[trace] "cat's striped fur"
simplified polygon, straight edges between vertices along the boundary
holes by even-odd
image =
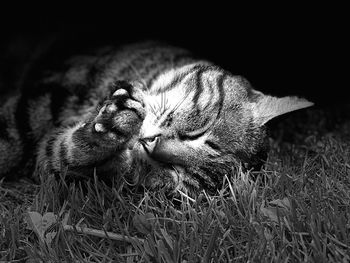
[[[313,105],[308,101],[294,97],[274,98],[253,90],[245,79],[233,75],[206,61],[193,58],[189,52],[181,49],[150,42],[118,48],[105,48],[89,55],[78,55],[59,64],[47,64],[44,59],[23,81],[21,91],[4,100],[0,110],[0,177],[11,177],[30,171],[40,174],[65,172],[74,176],[90,174],[94,168],[100,174],[122,177],[131,175],[144,181],[147,186],[184,190],[216,189],[225,174],[230,174],[234,165],[241,162],[258,167],[266,157],[266,134],[264,124],[272,118],[284,113]]]

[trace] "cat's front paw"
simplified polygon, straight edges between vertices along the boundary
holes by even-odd
[[[123,138],[126,140],[137,133],[145,116],[145,112],[143,98],[142,84],[138,82],[133,82],[119,81],[114,83],[112,89],[114,89],[109,98],[105,100],[93,121],[93,126],[94,132],[101,134],[106,134],[111,139]]]
[[[145,86],[139,81],[130,81],[132,82],[124,81],[115,81],[111,87],[111,93],[110,98],[106,101],[101,109],[103,111],[105,106],[105,111],[113,112],[119,109],[120,110],[128,109],[133,111],[142,119],[144,119],[145,115],[144,103],[143,98],[144,100],[144,92]]]

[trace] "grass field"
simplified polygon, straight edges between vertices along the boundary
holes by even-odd
[[[350,111],[347,106],[340,109],[312,109],[293,113],[272,123],[270,144],[271,150],[266,166],[258,175],[257,180],[252,180],[251,174],[238,171],[227,179],[216,196],[210,196],[203,192],[194,200],[183,195],[176,206],[160,192],[154,193],[150,192],[136,193],[126,185],[107,185],[95,178],[88,181],[68,185],[61,181],[56,181],[49,176],[41,186],[24,179],[16,183],[0,182],[0,262],[188,262],[350,262]],[[44,214],[44,221],[39,216]]]

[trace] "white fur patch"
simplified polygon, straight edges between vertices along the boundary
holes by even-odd
[[[79,129],[80,125],[76,125],[76,126],[71,128],[66,131],[65,136],[65,141],[67,148],[66,146],[67,152],[67,158],[68,160],[72,160],[73,156],[72,155],[72,149],[75,148],[75,145],[73,141],[73,135],[75,131]]]
[[[81,124],[79,124],[74,127],[66,129],[64,133],[57,136],[59,137],[54,141],[53,150],[53,160],[52,164],[55,169],[60,169],[61,164],[60,161],[60,150],[62,141],[64,141],[66,146],[67,152],[67,156],[66,156],[68,161],[71,162],[73,158],[72,154],[72,150],[76,147],[73,141],[73,135],[76,130],[80,128]]]

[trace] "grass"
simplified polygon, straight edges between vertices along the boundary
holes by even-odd
[[[28,180],[12,183],[0,182],[0,262],[178,262],[350,262],[350,121],[346,121],[348,111],[311,109],[307,111],[297,112],[272,123],[271,150],[266,167],[260,172],[257,180],[252,180],[250,174],[239,171],[229,178],[215,196],[210,196],[203,192],[194,200],[182,195],[176,206],[160,192],[138,192],[124,184],[107,185],[96,178],[84,182],[67,184],[49,177],[39,187]],[[28,225],[28,211],[35,211],[43,215],[51,211],[58,217],[56,223],[46,231],[56,233],[54,240],[41,239]]]

